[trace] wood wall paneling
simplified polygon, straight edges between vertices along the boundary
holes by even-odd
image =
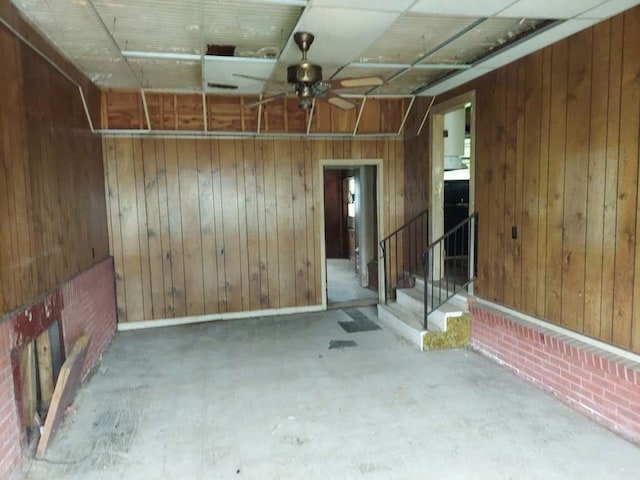
[[[108,243],[101,144],[99,137],[91,135],[78,88],[4,27],[0,25],[0,83],[5,88],[0,98],[0,232],[0,317],[26,304],[104,258],[108,253]],[[5,1],[0,8],[3,18],[34,43],[47,52],[74,78],[82,85],[87,96],[89,110],[96,118],[100,107],[95,88],[55,52],[21,19],[12,5]]]
[[[640,58],[640,6],[628,11],[471,82],[438,98],[439,102],[471,90],[476,90],[476,203],[479,214],[479,277],[475,286],[477,295],[640,353],[640,257],[637,253],[640,230],[639,206]],[[428,132],[416,137],[409,133],[418,120],[411,115],[407,127],[405,172],[407,196],[406,213],[415,211],[424,204],[417,187],[420,178],[428,174]],[[511,239],[509,233],[512,225],[518,226],[518,239]]]
[[[345,159],[345,167],[352,158],[383,158],[385,173],[385,233],[401,224],[404,217],[404,170],[402,142],[393,140],[342,140],[258,139],[233,140],[157,138],[106,138],[104,142],[112,253],[115,259],[120,322],[137,321],[205,314],[315,305],[322,302],[320,255],[321,195],[320,159]]]

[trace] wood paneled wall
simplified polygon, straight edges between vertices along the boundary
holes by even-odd
[[[259,123],[261,133],[306,133],[310,112],[300,109],[296,98],[283,98],[264,105],[261,110],[257,108],[245,109],[244,105],[257,101],[258,97],[206,95],[207,132],[257,132]],[[145,96],[149,115],[149,123],[152,130],[204,131],[204,117],[203,98],[201,94],[176,94],[147,92]],[[145,117],[143,101],[140,92],[106,91],[102,93],[102,129],[132,129],[144,130],[149,128]],[[357,130],[357,134],[395,133],[399,131],[408,104],[404,98],[369,98],[365,103]],[[354,133],[361,103],[360,99],[352,99],[358,107],[345,111],[319,100],[313,112],[310,133]],[[261,112],[260,123],[258,116]]]
[[[24,305],[109,255],[100,139],[90,133],[78,89],[4,27],[0,26],[0,140],[0,317]],[[14,7],[7,2],[1,2],[0,12],[4,18],[67,69],[72,76],[77,76],[77,71],[62,61],[50,47],[20,19]],[[99,92],[85,79],[80,79],[86,91],[90,109],[99,119]]]
[[[416,135],[431,104],[431,97],[417,97],[407,119],[405,130],[405,220],[409,221],[429,206],[429,179],[428,172],[429,138],[428,134],[429,126],[425,121],[422,135]]]
[[[392,140],[282,140],[254,139],[240,140],[149,138],[105,138],[104,143],[111,251],[115,259],[118,313],[121,322],[321,304],[321,192],[323,187],[319,163],[323,159],[345,159],[345,166],[349,166],[349,159],[382,158],[384,162],[383,206],[386,232],[393,230],[404,221],[404,201],[403,142]]]
[[[537,316],[624,348],[640,352],[640,219],[639,211],[640,55],[640,6],[624,13],[487,75],[450,93],[447,98],[475,88],[477,101],[476,172],[476,203],[479,214],[479,275],[474,291],[480,296]],[[511,239],[511,226],[518,226],[518,239]]]

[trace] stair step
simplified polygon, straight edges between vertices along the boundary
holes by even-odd
[[[404,308],[413,312],[420,317],[424,317],[424,291],[415,287],[410,289],[397,289],[396,296],[397,303]]]
[[[423,318],[414,312],[401,306],[397,303],[392,303],[388,304],[378,304],[378,318],[381,323],[392,331],[398,336],[404,339],[421,350],[423,349],[423,337],[426,332],[423,325]]]

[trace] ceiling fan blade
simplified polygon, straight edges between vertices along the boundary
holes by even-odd
[[[385,78],[378,76],[367,76],[365,77],[353,77],[334,80],[330,82],[331,87],[336,89],[345,88],[372,87],[380,86],[386,84]]]
[[[330,93],[323,98],[330,104],[340,109],[345,110],[349,110],[355,108],[356,104],[345,98],[339,95]]]
[[[289,94],[286,92],[281,92],[279,93],[278,93],[258,101],[248,104],[244,105],[243,109],[247,109],[254,108],[257,106],[268,103],[274,100],[285,97]]]

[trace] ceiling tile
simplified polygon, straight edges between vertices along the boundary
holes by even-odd
[[[348,63],[359,57],[364,49],[392,24],[399,14],[393,12],[367,11],[351,9],[316,7],[312,6],[304,11],[297,26],[295,31],[309,31],[315,35],[315,40],[309,52],[309,60],[322,65],[327,64],[343,64]],[[281,57],[284,62],[291,63],[299,61],[301,57],[300,52],[291,38]]]
[[[44,0],[18,0],[14,3],[21,9],[26,18],[30,21],[72,62],[89,78],[100,86],[118,86],[122,84],[124,88],[136,88],[138,84],[135,78],[104,30],[98,17],[88,4],[84,2],[52,2]]]
[[[363,62],[384,63],[412,63],[426,52],[432,49],[471,24],[478,19],[470,17],[429,16],[421,14],[407,14],[397,19],[389,30],[368,48],[364,51],[359,61]]]
[[[270,4],[263,2],[235,1],[219,2],[208,1],[204,3],[204,44],[232,45],[236,47],[235,56],[267,58],[274,58],[278,55],[290,36],[302,12],[302,8],[297,6]]]
[[[129,63],[139,79],[143,88],[158,89],[167,89],[171,90],[180,89],[184,89],[198,91],[201,89],[201,71],[200,62],[179,61],[159,59],[129,59]]]
[[[429,14],[450,15],[469,16],[486,17],[491,16],[497,13],[514,2],[514,0],[458,0],[454,1],[448,0],[419,0],[409,11]]]
[[[97,85],[103,88],[112,88],[135,89],[139,88],[140,84],[131,69],[123,59],[119,58],[114,59],[95,57],[87,57],[80,59],[76,59],[76,64],[89,79]]]
[[[247,94],[257,94],[267,89],[265,85],[265,81],[240,77],[236,75],[246,75],[262,79],[269,79],[276,64],[275,60],[258,59],[235,57],[226,57],[206,56],[204,60],[204,86],[208,92]],[[239,86],[236,90],[219,89],[206,87],[208,82],[217,83]]]
[[[465,64],[472,63],[485,56],[501,48],[525,34],[531,32],[544,23],[544,20],[526,19],[514,19],[495,17],[486,20],[477,27],[472,29],[426,59],[423,63],[460,63]]]
[[[111,0],[93,0],[96,9],[105,24],[122,50],[133,50],[163,52],[190,53],[200,53],[200,17],[199,4],[195,2],[185,2],[178,0],[138,0],[134,2],[115,2]]]
[[[585,12],[578,16],[578,18],[606,19],[628,9],[640,4],[640,0],[610,0],[594,8]]]
[[[511,17],[544,18],[570,18],[603,3],[605,0],[591,0],[569,1],[547,0],[521,0],[500,12],[500,16]]]
[[[451,73],[451,70],[422,70],[412,69],[393,80],[388,85],[380,87],[376,90],[376,94],[410,94],[417,89],[434,82],[439,79]]]
[[[415,0],[343,0],[312,0],[312,5],[316,6],[331,7],[337,7],[353,9],[371,10],[375,10],[397,12],[404,12]]]

